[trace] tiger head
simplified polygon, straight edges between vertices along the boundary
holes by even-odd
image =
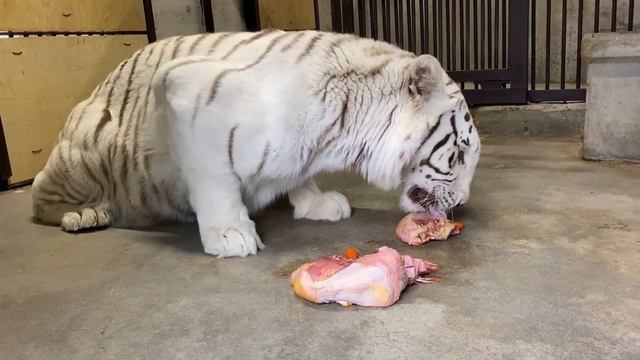
[[[417,57],[412,68],[409,90],[409,119],[413,133],[420,132],[419,144],[414,155],[405,165],[401,175],[404,184],[399,206],[407,212],[425,211],[436,216],[444,216],[449,209],[466,204],[470,194],[470,187],[480,155],[480,139],[467,105],[458,85],[449,78],[436,59],[428,55]]]

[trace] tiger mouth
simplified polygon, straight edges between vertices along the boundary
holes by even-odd
[[[421,208],[424,214],[431,218],[446,218],[447,214],[444,210],[439,207],[437,199],[433,194],[429,192],[424,189],[417,186],[413,186],[408,190],[407,195],[409,199]]]
[[[429,205],[434,205],[437,201],[434,195],[428,192],[424,189],[417,186],[414,186],[409,189],[408,194],[409,199],[421,207],[426,209]]]

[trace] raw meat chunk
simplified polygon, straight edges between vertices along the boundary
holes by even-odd
[[[350,260],[341,255],[327,256],[310,263],[304,264],[292,273],[290,280],[295,294],[304,299],[316,303],[323,303],[336,302],[345,306],[356,305],[376,307],[386,307],[395,303],[406,286],[415,282],[426,283],[435,282],[434,278],[425,278],[421,276],[437,270],[437,265],[433,263],[405,255],[401,255],[394,249],[387,247],[381,247],[375,253],[364,256],[354,260]]]
[[[426,214],[420,213],[410,213],[403,218],[398,224],[396,228],[396,235],[404,242],[415,246],[420,245],[432,240],[445,240],[454,235],[460,234],[464,226],[462,223],[451,221],[445,218],[434,218]]]

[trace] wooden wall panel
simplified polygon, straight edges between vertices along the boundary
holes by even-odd
[[[148,43],[145,35],[107,36],[36,37],[4,39],[0,40],[0,104],[0,110],[13,174],[9,183],[15,183],[33,178],[44,166],[60,131],[72,107],[89,96],[93,89],[124,59]]]
[[[142,0],[0,0],[0,31],[10,30],[15,31],[144,31],[146,27]]]
[[[316,28],[314,5],[313,0],[259,0],[259,6],[260,24],[262,29],[271,28],[287,30],[311,30]]]

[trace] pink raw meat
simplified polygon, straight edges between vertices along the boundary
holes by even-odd
[[[460,234],[464,226],[462,223],[450,221],[446,217],[440,218],[436,218],[426,213],[410,213],[403,218],[398,224],[396,228],[396,235],[405,243],[415,246],[420,245],[432,240],[445,240],[454,235]]]
[[[356,305],[376,307],[386,307],[395,303],[406,286],[415,282],[426,283],[433,283],[436,279],[420,277],[437,269],[437,265],[433,263],[405,255],[401,255],[394,249],[387,247],[380,247],[376,253],[367,255],[355,260],[349,260],[340,255],[329,256],[321,258],[313,262],[304,264],[291,274],[290,280],[294,291],[299,297],[315,303],[323,303],[336,302],[345,306]]]

